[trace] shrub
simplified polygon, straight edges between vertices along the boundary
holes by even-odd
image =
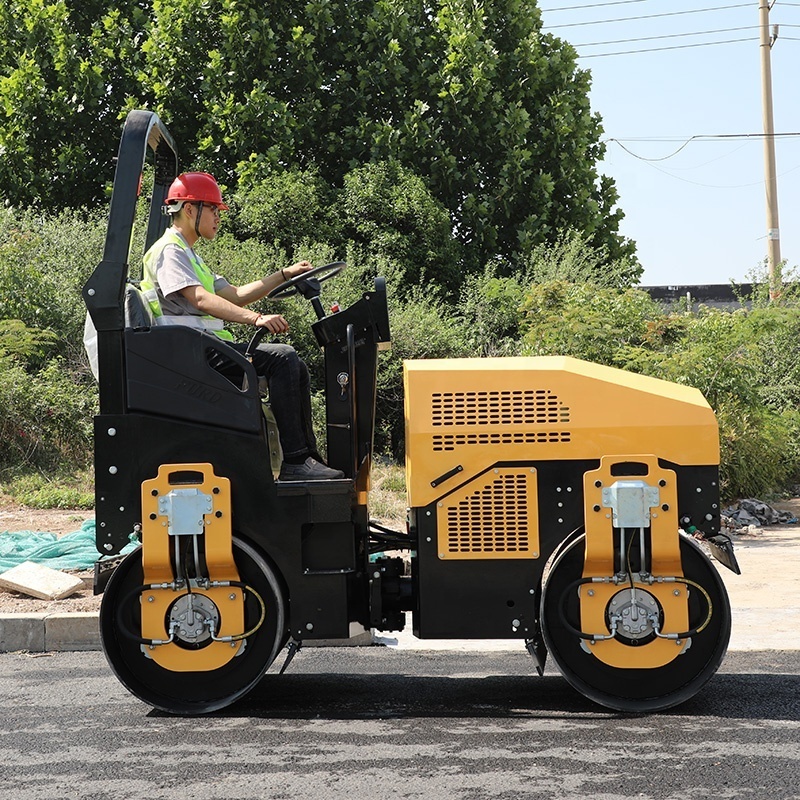
[[[597,287],[591,284],[575,284],[560,280],[532,286],[522,305],[524,337],[524,353],[530,355],[569,355],[612,366],[618,366],[625,348],[643,344],[651,335],[655,323],[663,314],[659,306],[643,291],[636,289],[617,290]]]
[[[728,312],[703,308],[696,314],[663,309],[641,290],[625,287],[633,274],[625,263],[608,265],[606,252],[591,247],[586,237],[570,231],[561,235],[553,246],[536,246],[517,264],[492,262],[481,275],[460,276],[447,213],[431,196],[421,179],[392,162],[353,170],[336,196],[310,173],[292,172],[244,182],[234,210],[217,239],[200,247],[206,261],[235,284],[244,284],[306,257],[317,265],[342,258],[349,267],[323,288],[323,304],[346,307],[372,288],[375,275],[387,278],[394,348],[379,358],[376,449],[399,459],[404,453],[402,363],[405,358],[445,358],[484,355],[570,355],[698,387],[718,413],[721,435],[723,490],[728,496],[763,493],[789,486],[800,478],[800,321],[797,284],[788,284],[779,298],[768,303],[763,281],[757,284],[752,308]],[[0,453],[5,476],[23,470],[53,471],[85,467],[91,460],[91,429],[97,394],[81,344],[85,309],[79,291],[101,258],[106,220],[68,209],[54,216],[7,208],[0,211]],[[288,338],[311,368],[316,426],[322,432],[322,355],[311,329],[316,317],[310,304],[300,298],[277,302],[262,300],[255,309],[284,313],[292,326]],[[247,340],[253,329],[233,326],[238,339]],[[133,240],[138,244],[143,234],[142,209]],[[131,271],[139,274],[138,254]]]
[[[787,418],[762,410],[743,407],[738,403],[722,403],[715,408],[720,428],[721,470],[721,492],[724,498],[755,497],[767,495],[786,486],[796,478],[798,463],[794,441],[798,432],[796,423],[792,426]]]
[[[96,405],[96,390],[83,349],[82,330],[86,311],[79,291],[102,254],[103,227],[74,210],[47,217],[31,211],[4,210],[0,212],[0,373],[0,459],[5,474],[22,470],[52,470],[81,468],[91,462],[92,421]]]
[[[472,351],[474,355],[487,356],[507,356],[519,354],[522,346],[521,328],[523,320],[521,310],[527,291],[526,283],[518,278],[496,276],[490,268],[481,276],[467,276],[463,284],[458,309],[464,319],[466,333],[473,345]]]
[[[622,367],[700,389],[710,404],[715,407],[734,402],[744,407],[759,407],[757,386],[754,367],[758,358],[757,329],[745,308],[732,312],[702,307],[696,315],[665,314],[651,326],[649,335],[638,343],[621,348],[616,357],[617,364]]]
[[[404,421],[403,360],[407,359],[468,357],[474,354],[464,322],[440,301],[429,299],[420,289],[403,300],[390,295],[389,311],[392,336],[391,350],[381,355],[379,362],[376,430],[376,450],[398,459],[405,454]]]
[[[25,472],[19,475],[13,475],[2,487],[3,491],[24,505],[33,508],[90,509],[94,507],[93,475],[90,469],[66,472],[58,471],[46,475],[39,472]]]
[[[86,310],[81,295],[81,289],[102,256],[105,231],[105,218],[92,219],[81,211],[65,210],[54,216],[41,215],[32,210],[24,211],[5,209],[0,212],[0,320],[22,320],[29,328],[50,331],[57,337],[57,352],[65,358],[64,367],[87,382],[91,380],[82,343],[82,333]]]
[[[800,330],[796,308],[777,305],[729,311],[702,307],[696,315],[663,310],[642,291],[605,289],[556,281],[532,287],[523,307],[526,351],[535,354],[566,354],[699,388],[716,412],[720,428],[722,491],[727,498],[773,492],[794,483],[800,475],[799,445],[800,419],[797,410],[800,364],[796,344]]]
[[[4,378],[0,385],[0,460],[6,470],[22,467],[50,470],[67,467],[74,468],[84,467],[90,463],[93,419],[96,412],[95,392],[89,387],[77,385],[58,359],[47,362],[41,369],[30,372],[13,357],[0,357],[0,365]]]
[[[584,284],[608,288],[627,288],[639,278],[642,270],[635,256],[629,255],[610,261],[608,246],[594,246],[589,235],[576,230],[561,230],[553,243],[537,243],[520,255],[521,270],[532,282],[544,284],[554,281],[565,281],[575,284]]]

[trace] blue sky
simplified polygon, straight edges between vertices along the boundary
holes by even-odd
[[[598,171],[615,179],[625,217],[621,232],[636,241],[643,268],[642,285],[659,285],[743,282],[763,263],[767,253],[763,142],[761,137],[696,139],[681,147],[691,137],[763,133],[759,44],[759,1],[687,0],[540,0],[544,29],[576,45],[580,58],[578,64],[592,72],[591,108],[603,117],[604,137],[608,152]],[[800,0],[774,2],[769,23],[779,25],[779,37],[771,51],[775,133],[800,133]],[[800,137],[776,137],[781,254],[791,268],[800,266]]]

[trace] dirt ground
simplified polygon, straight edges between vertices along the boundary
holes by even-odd
[[[83,522],[94,517],[94,512],[85,510],[33,509],[0,501],[0,531],[19,531],[28,530],[61,534],[70,533],[80,529]]]
[[[0,532],[9,531],[13,532],[24,531],[47,532],[61,535],[79,530],[84,521],[94,518],[94,512],[83,510],[32,509],[17,505],[0,499]],[[101,596],[94,597],[92,590],[93,573],[89,571],[75,573],[84,580],[84,589],[66,598],[55,601],[47,601],[30,597],[0,588],[0,613],[44,613],[93,612],[99,609]]]

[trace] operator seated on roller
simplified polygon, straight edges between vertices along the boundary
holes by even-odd
[[[290,326],[281,314],[263,315],[245,308],[284,282],[311,269],[309,261],[302,261],[238,288],[209,269],[193,248],[199,239],[212,240],[217,234],[221,210],[228,210],[214,176],[203,172],[188,172],[178,176],[171,185],[166,198],[164,212],[172,217],[172,224],[144,256],[144,275],[141,287],[158,325],[171,324],[185,325],[210,331],[241,353],[246,351],[247,345],[234,342],[231,333],[224,329],[224,321],[237,322],[264,328],[275,334],[288,332]],[[307,367],[290,345],[278,343],[260,343],[251,361],[257,373],[265,378],[269,388],[271,405],[278,427],[284,458],[278,479],[284,481],[305,481],[343,478],[345,474],[322,463],[319,457],[311,419],[310,381]],[[223,374],[234,375],[237,367],[219,355],[210,364]]]

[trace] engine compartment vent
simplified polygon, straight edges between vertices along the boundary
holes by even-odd
[[[536,471],[531,468],[508,467],[498,468],[479,476],[448,496],[437,506],[439,557],[445,559],[482,559],[537,558],[539,553],[537,489]]]
[[[570,409],[562,404],[559,399],[552,391],[544,389],[528,390],[436,392],[431,395],[432,425],[437,426],[492,425],[503,424],[548,425],[570,423]]]
[[[499,445],[522,444],[562,443],[571,441],[571,434],[567,431],[540,431],[532,432],[527,431],[523,432],[486,433],[466,434],[433,434],[432,439],[432,451],[453,451],[457,446],[472,445],[487,445],[494,446]]]

